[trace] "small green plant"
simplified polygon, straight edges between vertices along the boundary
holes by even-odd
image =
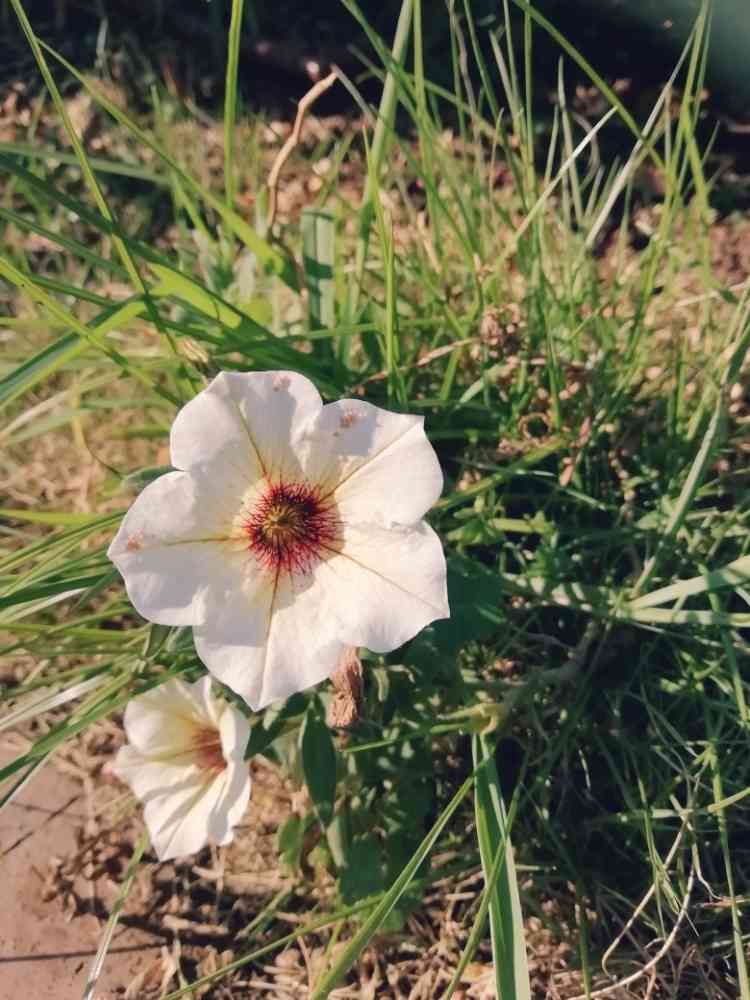
[[[453,995],[477,950],[489,945],[498,997],[510,1000],[532,996],[525,950],[530,916],[567,926],[586,998],[619,987],[637,992],[652,975],[680,987],[667,959],[695,945],[715,995],[749,995],[741,914],[747,895],[747,628],[750,624],[748,502],[743,462],[750,285],[734,286],[712,267],[712,183],[697,139],[709,9],[704,5],[674,73],[643,121],[531,3],[504,1],[497,20],[475,18],[472,2],[447,3],[454,89],[431,84],[424,70],[425,4],[404,0],[392,45],[375,34],[355,0],[341,0],[371,43],[362,63],[383,84],[380,106],[369,108],[348,76],[336,77],[366,115],[363,133],[297,145],[293,170],[320,181],[302,213],[287,208],[268,229],[262,180],[270,171],[258,138],[268,126],[238,116],[237,81],[243,2],[231,5],[221,179],[195,163],[195,123],[156,91],[151,115],[139,118],[34,34],[21,0],[10,0],[46,86],[67,141],[29,129],[28,143],[2,147],[4,248],[0,268],[11,298],[0,381],[4,446],[15,471],[42,442],[66,433],[87,456],[98,423],[111,425],[94,509],[37,497],[4,505],[0,583],[1,656],[33,663],[21,680],[0,688],[2,729],[51,719],[27,750],[0,771],[1,809],[66,742],[151,691],[206,674],[188,627],[143,621],[105,553],[135,495],[167,473],[164,446],[176,414],[220,372],[290,371],[311,381],[326,402],[346,398],[421,416],[445,477],[444,492],[427,517],[446,550],[450,618],[434,621],[392,652],[361,651],[361,672],[251,709],[227,687],[225,697],[251,724],[245,758],[264,755],[307,792],[307,804],[279,830],[279,857],[302,882],[316,866],[335,881],[326,907],[289,934],[272,932],[276,900],[247,929],[238,959],[167,994],[168,1000],[207,986],[309,933],[335,928],[311,996],[322,999],[343,982],[378,932],[403,928],[427,887],[443,876],[481,870],[484,879],[442,997]],[[563,70],[550,120],[535,117],[532,50],[538,31],[552,37],[597,89],[605,110],[590,121],[572,106]],[[76,132],[58,81],[65,78],[111,119],[121,157],[92,156]],[[140,840],[86,987],[92,998],[116,922],[147,844]],[[632,132],[632,152],[624,162],[607,164],[599,140],[615,124]],[[650,171],[664,192],[654,204],[638,193]],[[56,250],[53,264],[39,268],[31,238]],[[170,241],[156,231],[155,208],[169,216]],[[247,219],[247,192],[255,197],[256,219]]]

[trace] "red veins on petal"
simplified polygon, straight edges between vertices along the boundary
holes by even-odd
[[[325,558],[329,550],[338,541],[340,525],[335,506],[321,500],[317,490],[303,483],[280,483],[270,485],[246,516],[242,526],[249,541],[250,550],[264,567],[277,572],[306,573],[318,562]]]
[[[222,773],[226,766],[226,761],[224,757],[219,732],[207,727],[203,727],[195,733],[192,747],[198,766],[212,774]]]

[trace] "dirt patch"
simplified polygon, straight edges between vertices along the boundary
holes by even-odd
[[[78,832],[86,821],[85,794],[80,783],[50,763],[41,770],[0,815],[0,876],[2,880],[4,905],[0,909],[0,1000],[10,1000],[29,995],[36,1000],[78,1000],[83,994],[88,972],[101,936],[101,922],[92,914],[83,914],[68,921],[49,894],[49,864],[75,851]],[[96,994],[97,1000],[112,1000],[122,994],[117,987],[127,986],[161,942],[145,931],[121,926],[116,932]],[[19,752],[9,744],[0,744],[0,767],[10,762]]]
[[[8,904],[0,913],[0,1000],[15,1000],[33,987],[33,1000],[79,1000],[109,913],[114,905],[142,825],[140,808],[103,765],[123,736],[116,722],[104,722],[69,742],[0,816],[0,871]],[[332,875],[315,864],[315,837],[306,846],[300,872],[279,865],[277,833],[287,818],[308,806],[276,767],[261,757],[252,762],[253,790],[248,810],[228,848],[209,848],[179,863],[159,863],[148,849],[142,859],[94,994],[95,1000],[154,1000],[286,935],[337,906]],[[479,867],[437,879],[401,929],[385,932],[365,951],[336,995],[353,999],[429,1000],[444,993],[467,938],[483,880]],[[204,1000],[236,1000],[252,997],[297,1000],[306,995],[357,925],[343,922],[332,936],[330,927],[292,942],[196,991]],[[572,951],[532,917],[527,923],[530,965],[536,996],[568,997],[580,992],[580,976],[568,968]],[[456,996],[464,1000],[491,1000],[495,995],[487,942],[483,942],[475,960],[467,968]],[[24,749],[20,741],[0,746],[0,767]],[[457,861],[454,852],[433,858],[435,875]]]

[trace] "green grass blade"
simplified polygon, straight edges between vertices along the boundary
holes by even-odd
[[[645,609],[622,610],[614,616],[621,620],[627,620],[652,625],[670,625],[677,626],[692,625],[704,627],[729,628],[750,628],[750,613],[726,613],[710,610],[688,610],[657,608],[647,608]]]
[[[359,236],[357,241],[353,295],[349,307],[349,318],[353,319],[356,314],[361,293],[370,235],[375,212],[375,199],[378,195],[377,183],[392,134],[396,108],[399,96],[398,79],[393,67],[389,65],[380,102],[370,153],[369,173],[359,215]],[[402,0],[402,3],[391,52],[392,62],[399,66],[404,62],[411,30],[413,11],[413,0]],[[368,34],[372,31],[359,6],[352,0],[341,0],[344,5],[358,21]]]
[[[465,780],[412,857],[388,891],[377,904],[360,929],[338,956],[332,968],[327,971],[315,988],[311,1000],[323,1000],[327,997],[365,948],[408,887],[415,875],[419,867],[429,854],[450,819],[472,786],[475,777],[471,776]]]
[[[28,762],[28,766],[24,774],[4,793],[0,797],[0,812],[9,805],[28,783],[31,779],[49,759],[50,752],[36,759]],[[0,778],[0,784],[16,770],[20,770],[28,761],[24,758],[20,766],[12,771],[4,768],[4,774]]]
[[[28,510],[11,508],[0,508],[0,518],[26,521],[32,523],[54,526],[80,527],[99,524],[105,524],[111,519],[112,515]]]
[[[521,906],[506,812],[494,758],[494,742],[491,737],[483,734],[473,734],[472,747],[476,772],[475,793],[475,812],[480,853],[489,900],[489,910],[495,981],[498,1000],[530,1000],[531,994]],[[502,852],[503,859],[493,885],[491,878],[497,853]]]
[[[79,355],[90,345],[76,333],[68,333],[19,366],[9,374],[0,379],[0,407],[22,395],[40,381],[51,375]]]
[[[307,208],[302,211],[301,222],[301,232],[303,248],[303,271],[309,298],[308,303],[309,326],[311,330],[330,329],[335,328],[335,283],[334,278],[335,256],[335,222],[330,212]]]
[[[93,585],[99,581],[100,575],[83,577],[69,578],[29,587],[19,589],[0,596],[0,610],[16,605],[63,594],[75,595],[85,588]]]
[[[14,709],[0,719],[0,732],[14,726],[43,712],[50,711],[78,698],[103,682],[105,676],[100,674],[60,691],[55,691],[46,694],[30,703],[24,704]]]
[[[513,0],[514,4],[524,11],[525,15],[545,30],[564,50],[589,77],[610,103],[633,134],[649,152],[655,164],[660,170],[664,170],[664,163],[651,142],[644,134],[633,117],[616,94],[603,78],[585,58],[550,21],[524,0]]]
[[[240,42],[243,14],[244,0],[232,0],[232,7],[228,41],[228,48],[225,87],[224,120],[224,179],[227,208],[233,209],[235,198],[234,155],[234,141],[237,99],[237,82]]]
[[[127,272],[117,264],[108,260],[77,241],[69,238],[47,227],[41,225],[33,219],[0,206],[0,219],[1,219],[27,231],[33,232],[57,244],[64,249],[74,254],[94,267],[107,271],[120,278],[127,278]]]
[[[139,368],[132,366],[126,358],[112,347],[99,327],[85,325],[53,298],[45,293],[33,279],[19,270],[8,261],[0,257],[0,274],[17,287],[25,291],[34,300],[48,310],[50,314],[64,325],[72,328],[88,343],[103,352],[135,378],[148,388],[149,392],[153,390],[153,385],[148,375]],[[126,307],[135,314],[145,309],[145,303],[131,301]],[[161,395],[167,395],[166,390],[160,389]],[[180,401],[173,399],[176,404]]]
[[[161,187],[168,187],[169,183],[167,179],[137,164],[111,160],[101,157],[86,156],[91,168],[101,173],[137,179]],[[0,142],[0,154],[8,154],[31,160],[52,161],[57,164],[73,165],[78,166],[80,162],[75,155],[63,152],[56,149],[46,149],[20,143]]]
[[[680,581],[642,596],[633,601],[627,606],[638,610],[657,606],[673,601],[682,600],[687,597],[728,587],[733,587],[750,582],[750,556],[744,556],[721,568],[689,579]]]
[[[95,996],[94,991],[103,967],[122,910],[132,886],[142,855],[148,843],[148,837],[147,832],[143,830],[136,844],[133,853],[126,870],[122,885],[113,906],[98,948],[89,970],[83,994],[83,1000],[94,1000]]]
[[[265,264],[291,288],[297,291],[298,283],[294,262],[261,238],[249,224],[236,212],[184,170],[178,164],[152,137],[137,125],[126,113],[110,100],[64,57],[45,43],[41,43],[44,49],[58,61],[85,89],[97,103],[125,128],[144,146],[152,150],[186,186],[192,190],[219,215],[228,228]]]
[[[640,577],[634,586],[633,595],[637,596],[650,580],[656,570],[666,542],[672,539],[683,523],[703,481],[716,449],[723,421],[725,405],[723,398],[719,394],[711,419],[665,528],[654,553],[645,563]]]
[[[732,935],[740,992],[740,1000],[750,1000],[750,978],[748,971],[741,915],[735,888],[735,879],[732,862],[732,854],[729,841],[727,818],[725,810],[722,776],[720,764],[721,757],[716,744],[712,739],[708,751],[708,757],[712,771],[714,808],[710,810],[717,815],[717,820],[731,910]]]
[[[42,49],[23,8],[21,0],[10,0],[31,48],[35,59],[67,134],[84,177],[99,210],[108,220],[113,218],[81,142],[71,121],[65,104],[49,68]],[[136,265],[127,247],[119,237],[115,237],[114,242],[119,255],[136,289],[142,292],[144,288]]]
[[[161,998],[161,1000],[178,1000],[188,994],[195,995],[195,991],[218,980],[231,972],[276,950],[281,949],[309,933],[334,925],[369,908],[373,904],[368,900],[342,908],[317,920],[312,921],[297,930],[229,963],[215,971],[204,976],[192,983],[172,992]]]

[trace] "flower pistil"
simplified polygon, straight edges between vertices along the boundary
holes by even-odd
[[[206,727],[197,730],[193,740],[193,749],[198,766],[212,776],[221,773],[227,765],[222,748],[220,735],[217,730]]]
[[[306,573],[335,549],[340,533],[340,525],[335,506],[328,500],[323,500],[315,489],[303,483],[288,483],[280,482],[269,486],[247,513],[241,525],[249,544],[249,548],[261,565],[276,572]]]

